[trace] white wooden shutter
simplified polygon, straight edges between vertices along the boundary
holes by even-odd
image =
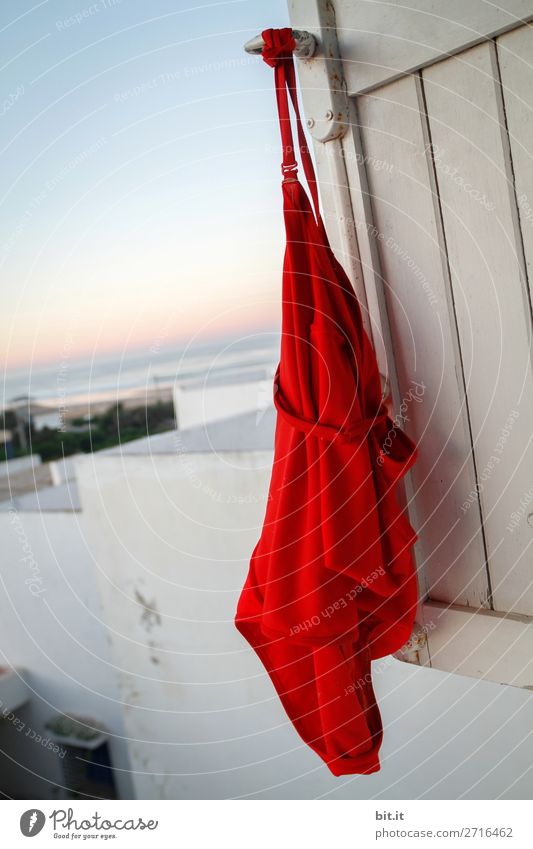
[[[420,456],[405,490],[410,512],[421,537],[416,550],[423,604],[419,616],[429,639],[421,662],[443,669],[525,687],[533,687],[533,379],[531,363],[531,276],[533,272],[533,30],[524,21],[533,18],[533,0],[506,0],[497,6],[480,1],[447,3],[445,11],[422,0],[408,3],[349,0],[289,0],[292,26],[314,32],[320,46],[316,58],[298,63],[306,114],[313,134],[323,208],[334,249],[352,277],[363,304],[382,370],[390,371],[397,411],[407,408],[405,428],[420,446]]]

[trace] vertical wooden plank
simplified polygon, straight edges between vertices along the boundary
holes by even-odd
[[[434,195],[415,77],[399,80],[357,100],[367,175],[372,201],[376,231],[372,234],[379,249],[385,283],[387,307],[406,422],[398,421],[419,444],[419,459],[412,472],[419,534],[419,557],[423,564],[430,598],[479,607],[489,605],[489,591],[466,408],[459,364],[459,349],[451,302],[446,255],[440,227],[438,200]]]
[[[341,139],[343,160],[350,198],[360,266],[365,289],[367,316],[367,329],[372,340],[382,378],[397,406],[401,405],[401,396],[386,303],[385,291],[377,240],[373,237],[376,231],[368,182],[363,145],[355,101],[351,100],[349,104],[349,131]],[[408,474],[398,492],[398,498],[409,513],[413,525],[417,525],[414,491],[410,474]],[[427,596],[427,589],[424,572],[417,559],[419,591],[420,601]]]
[[[531,433],[533,418],[533,385],[530,356],[529,317],[525,308],[525,274],[505,122],[494,44],[481,45],[423,71],[438,189],[440,194],[465,375],[480,488],[480,498],[489,557],[489,568],[495,609],[533,615],[532,550],[533,527],[526,521],[533,508]]]
[[[524,307],[530,310],[533,297],[533,67],[533,27],[522,27],[498,39],[497,48],[506,117],[515,183],[515,192],[521,228],[521,236],[524,248],[529,288],[529,296]]]
[[[370,328],[364,283],[349,191],[343,157],[341,139],[335,139],[325,144],[316,142],[314,146],[316,167],[320,188],[321,212],[332,249],[344,268],[353,285],[362,307],[366,330],[370,332]]]
[[[307,31],[316,37],[318,46],[315,54],[311,60],[298,60],[297,70],[309,133],[312,137],[320,189],[322,215],[332,248],[342,263],[354,287],[362,307],[366,331],[371,333],[364,282],[354,221],[350,189],[343,157],[343,139],[349,118],[350,104],[342,76],[342,67],[338,49],[335,10],[329,0],[287,0],[292,27]]]

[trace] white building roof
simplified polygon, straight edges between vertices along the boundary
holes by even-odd
[[[204,425],[181,430],[175,430],[133,441],[105,450],[109,454],[166,454],[218,451],[259,451],[272,450],[274,442],[275,412],[273,405],[262,410],[249,412],[210,422]]]
[[[95,458],[105,455],[124,456],[137,455],[204,453],[229,451],[236,452],[266,451],[273,450],[275,421],[275,411],[272,405],[263,410],[250,412],[184,430],[175,430],[125,443],[94,453]],[[57,486],[48,486],[0,503],[0,512],[6,512],[12,508],[26,512],[69,512],[81,509],[76,481],[72,478]]]

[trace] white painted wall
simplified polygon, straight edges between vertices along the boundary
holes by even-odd
[[[50,461],[49,466],[52,479],[52,484],[55,486],[59,486],[70,480],[74,479],[75,475],[74,464],[74,455],[59,459]]]
[[[195,427],[209,422],[223,419],[251,411],[263,410],[272,403],[272,375],[263,379],[216,385],[199,385],[189,386],[185,384],[176,384],[174,391],[174,401],[176,420],[180,429]]]
[[[84,526],[96,563],[105,614],[112,623],[111,636],[127,733],[131,739],[130,755],[136,794],[141,798],[394,798],[459,798],[531,798],[533,745],[533,692],[401,663],[391,658],[376,664],[375,682],[385,727],[381,772],[368,777],[336,778],[301,741],[286,716],[262,666],[233,626],[235,605],[263,517],[272,456],[271,451],[232,451],[216,445],[213,452],[81,457],[77,462]]]
[[[0,719],[0,747],[14,760],[5,759],[0,783],[13,796],[23,798],[61,798],[61,791],[51,785],[55,782],[61,783],[61,759],[26,736],[27,729],[32,729],[43,736],[45,723],[53,713],[69,711],[101,720],[112,733],[110,747],[114,764],[125,772],[117,772],[118,792],[125,798],[131,798],[132,791],[128,773],[129,762],[115,673],[109,648],[107,628],[103,621],[90,547],[85,539],[79,515],[73,512],[25,512],[21,510],[0,513],[0,533],[2,540],[0,643],[0,665],[17,667],[29,686],[30,701],[16,713],[25,726],[21,733],[10,720]]]

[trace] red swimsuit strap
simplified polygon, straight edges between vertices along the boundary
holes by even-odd
[[[305,135],[298,105],[293,54],[295,43],[290,27],[282,29],[270,29],[263,31],[262,36],[265,43],[262,53],[263,60],[275,69],[276,93],[283,153],[282,172],[285,180],[296,179],[298,166],[295,154],[290,115],[288,92],[295,114],[300,154],[304,171],[312,199],[317,221],[320,222],[319,200],[315,173]]]

